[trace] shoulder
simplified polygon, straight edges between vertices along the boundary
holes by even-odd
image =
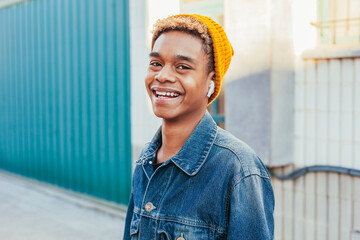
[[[220,163],[227,165],[231,165],[231,169],[237,172],[240,176],[242,178],[252,175],[258,175],[258,176],[270,179],[270,176],[265,166],[262,161],[251,147],[243,141],[239,139],[227,131],[219,127],[218,128],[217,135],[214,141],[213,145],[213,149],[219,156],[223,156]]]

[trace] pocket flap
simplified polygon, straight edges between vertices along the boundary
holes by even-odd
[[[182,224],[177,223],[173,222],[163,222],[159,227],[157,233],[162,237],[161,239],[175,240],[178,239],[190,240],[197,239],[213,239],[213,230],[210,229],[205,227],[201,227]]]

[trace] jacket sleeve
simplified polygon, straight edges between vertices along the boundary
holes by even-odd
[[[129,202],[127,209],[127,213],[126,215],[124,231],[123,240],[126,240],[131,239],[130,233],[131,221],[133,216],[134,206],[134,181],[135,173],[137,169],[138,166],[136,166],[136,167],[133,174],[132,185],[132,189]],[[139,160],[148,147],[150,143],[147,143],[143,148],[141,151],[139,158]]]
[[[127,213],[125,221],[125,225],[124,232],[123,240],[127,240],[131,239],[130,234],[130,229],[131,221],[133,213],[134,206],[133,195],[133,191],[132,191],[130,196],[129,205],[128,203]]]
[[[274,205],[275,204],[273,191],[270,179],[256,175],[250,175],[245,177],[235,184],[231,193],[229,210],[228,229],[227,239],[248,240],[270,240],[274,238],[274,221],[273,217]]]

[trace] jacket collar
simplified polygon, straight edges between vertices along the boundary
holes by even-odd
[[[169,159],[168,161],[171,161],[178,167],[183,171],[190,176],[194,176],[201,168],[205,162],[207,158],[214,141],[216,137],[217,131],[217,126],[210,114],[206,110],[205,114],[198,124],[190,136],[184,144],[178,153]],[[149,155],[154,156],[156,152],[161,145],[162,139],[161,131],[161,127],[160,127],[153,138],[148,147],[140,157],[140,161],[144,161]]]

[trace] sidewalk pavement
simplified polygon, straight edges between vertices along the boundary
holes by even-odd
[[[0,240],[92,240],[118,240],[122,238],[125,216],[125,210],[117,205],[107,204],[79,194],[41,182],[13,174],[0,170]]]

